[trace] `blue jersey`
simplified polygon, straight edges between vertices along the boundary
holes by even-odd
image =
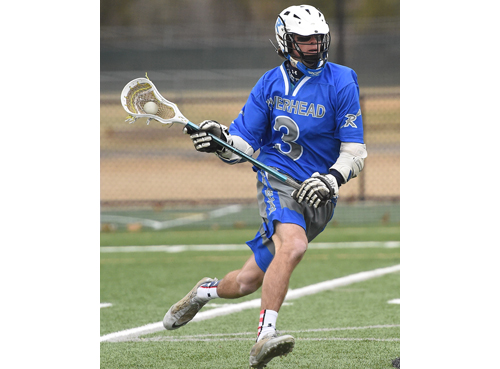
[[[282,170],[299,181],[303,181],[311,176],[314,172],[327,173],[338,157],[341,142],[363,143],[363,128],[359,97],[359,89],[356,73],[350,68],[328,62],[319,76],[313,77],[303,76],[294,86],[290,81],[284,64],[265,73],[256,84],[241,112],[230,126],[229,132],[244,139],[255,151],[260,150],[258,160],[265,164]]]

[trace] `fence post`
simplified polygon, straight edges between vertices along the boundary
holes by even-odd
[[[345,32],[344,31],[344,25],[345,15],[344,0],[336,0],[336,19],[338,36],[337,41],[337,45],[335,58],[335,62],[341,65],[345,65],[345,57],[344,36]]]

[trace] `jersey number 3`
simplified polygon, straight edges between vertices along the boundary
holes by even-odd
[[[299,159],[302,155],[303,151],[303,147],[295,142],[298,138],[300,133],[298,126],[294,120],[286,116],[278,116],[275,120],[274,126],[273,128],[274,130],[282,133],[281,140],[283,141],[284,145],[280,143],[275,144],[274,147],[281,153],[289,157],[295,161]],[[283,133],[280,129],[284,127],[286,129],[286,133]]]

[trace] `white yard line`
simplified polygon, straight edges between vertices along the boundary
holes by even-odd
[[[400,327],[400,325],[390,324],[392,325],[375,325],[356,327],[347,327],[325,328],[320,328],[304,330],[290,330],[282,331],[285,333],[297,333],[318,332],[340,331],[349,330],[358,330],[373,329],[394,328]]]
[[[233,303],[220,303],[222,304],[214,303],[208,303],[204,306],[207,307],[216,308],[232,306],[235,304]],[[293,303],[287,302],[283,302],[282,306],[289,306],[293,305]]]
[[[362,272],[331,280],[288,291],[285,301],[296,299],[328,290],[378,277],[386,274],[395,272],[400,270],[400,265],[395,265],[390,267],[375,269],[376,270]],[[108,334],[100,337],[100,342],[107,341],[126,341],[145,334],[153,333],[164,330],[163,322],[157,322],[138,327]],[[193,320],[193,322],[205,320],[238,312],[252,308],[260,308],[261,299],[256,299],[247,301],[198,313]]]
[[[113,305],[110,303],[100,303],[100,308],[112,307],[111,306]]]
[[[209,244],[205,245],[163,245],[141,246],[106,246],[100,247],[100,253],[115,253],[138,252],[160,252],[175,253],[189,251],[213,251],[250,250],[246,244]],[[345,242],[323,243],[312,243],[307,247],[310,249],[324,249],[347,248],[396,248],[400,247],[400,241],[390,241],[380,242],[374,241],[372,242]]]
[[[202,342],[225,341],[255,341],[255,337],[241,338],[236,337],[230,338],[185,338],[187,339],[179,338],[175,338],[169,339],[165,336],[159,336],[161,337],[143,338],[134,337],[128,340],[129,341],[143,342],[154,341],[182,342]],[[382,341],[387,342],[400,341],[400,338],[388,338],[384,339],[380,338],[349,338],[333,337],[313,338],[309,337],[300,338],[301,341]],[[252,334],[255,336],[255,333]]]
[[[186,217],[164,221],[160,221],[148,219],[115,215],[101,214],[101,222],[110,222],[126,224],[133,223],[140,223],[145,226],[158,230],[176,227],[215,218],[221,217],[229,214],[241,212],[243,206],[239,205],[232,205],[213,210],[206,213],[197,213]]]
[[[397,328],[401,326],[398,324],[392,324],[390,325],[375,325],[356,327],[346,327],[324,328],[317,328],[302,330],[280,330],[280,333],[286,334],[297,333],[325,332],[338,331],[357,330],[378,329],[393,328]],[[204,334],[194,335],[172,336],[162,336],[162,340],[172,340],[195,339],[200,338],[204,339],[208,338],[223,337],[248,336],[255,336],[256,332],[241,332],[237,333],[222,333]]]

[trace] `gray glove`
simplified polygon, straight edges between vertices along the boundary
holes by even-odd
[[[333,175],[329,174],[320,174],[316,171],[311,177],[303,182],[301,188],[292,192],[292,197],[299,203],[305,200],[309,206],[316,208],[323,206],[333,198],[338,197],[339,187],[337,181]]]
[[[220,152],[224,152],[226,149],[221,146],[213,140],[211,136],[206,133],[210,133],[215,136],[226,142],[231,143],[230,135],[227,127],[215,121],[211,120],[206,120],[201,123],[199,127],[200,131],[196,132],[188,127],[184,128],[183,132],[190,135],[190,137],[193,142],[194,146],[197,151],[211,153]]]

